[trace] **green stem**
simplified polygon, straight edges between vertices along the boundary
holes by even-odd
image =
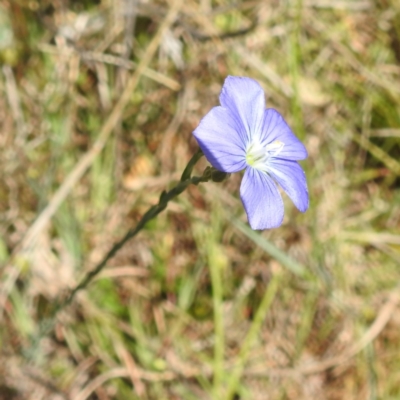
[[[204,155],[201,149],[198,149],[198,150],[193,156],[185,168],[181,176],[181,181],[186,181],[184,180],[190,179],[192,171],[194,167],[201,157]]]
[[[295,132],[300,138],[304,138],[304,122],[299,91],[299,78],[301,66],[301,57],[300,44],[301,28],[302,6],[302,0],[296,0],[294,7],[290,6],[294,15],[292,31],[289,37],[289,44],[288,59],[291,76],[293,93],[292,104],[292,112]]]
[[[164,191],[161,193],[158,204],[151,207],[149,209],[142,217],[136,226],[128,231],[124,237],[112,247],[100,263],[84,277],[82,281],[73,289],[67,299],[57,307],[56,313],[70,304],[79,291],[87,287],[90,282],[98,275],[108,262],[125,244],[128,241],[139,233],[149,221],[153,219],[166,208],[169,202],[183,192],[191,184],[197,185],[201,182],[207,182],[210,178],[209,169],[206,169],[203,175],[199,177],[190,177],[192,171],[195,164],[201,157],[204,154],[197,152],[189,162],[185,170],[187,177],[185,180],[181,180],[177,185],[168,192]]]
[[[214,361],[213,398],[218,399],[221,387],[223,375],[224,375],[224,338],[223,315],[223,303],[222,299],[223,295],[221,275],[221,267],[219,263],[213,261],[213,257],[210,257],[210,269],[212,288],[214,323],[215,334],[214,335]]]
[[[103,269],[107,264],[124,245],[141,231],[149,221],[153,219],[166,208],[169,202],[183,192],[190,185],[197,185],[202,182],[206,182],[212,179],[213,168],[207,167],[202,176],[198,176],[190,177],[196,163],[202,157],[203,153],[199,149],[194,155],[183,172],[182,177],[175,187],[168,191],[163,191],[160,196],[158,204],[149,208],[135,227],[129,230],[122,239],[115,243],[102,260],[93,270],[86,274],[79,284],[71,291],[65,300],[56,304],[52,311],[51,316],[42,321],[37,337],[32,340],[32,347],[36,347],[40,339],[51,332],[55,325],[57,314],[71,304],[78,292],[86,288]]]
[[[238,357],[238,361],[232,373],[228,382],[227,394],[224,399],[229,400],[233,399],[236,391],[246,363],[248,358],[249,353],[257,335],[258,334],[265,319],[265,317],[275,297],[281,278],[281,274],[277,273],[272,279],[266,291],[258,308],[251,326],[245,338]]]

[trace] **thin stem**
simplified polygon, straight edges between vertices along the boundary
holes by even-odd
[[[248,358],[248,356],[254,341],[261,328],[262,324],[275,297],[281,278],[281,274],[279,273],[274,275],[266,291],[258,308],[251,326],[245,338],[239,354],[238,361],[229,379],[227,393],[225,399],[229,400],[233,399],[236,391],[246,363]]]
[[[125,244],[128,241],[138,234],[150,220],[154,218],[166,208],[169,201],[181,194],[188,186],[192,184],[196,185],[201,182],[206,182],[209,178],[204,175],[200,177],[192,177],[183,181],[180,181],[174,188],[167,192],[162,192],[158,204],[153,206],[143,215],[141,219],[135,227],[129,230],[123,238],[113,246],[100,263],[84,277],[82,281],[73,289],[67,299],[58,306],[56,313],[70,304],[79,291],[87,287],[90,282],[99,274],[109,261]]]
[[[296,134],[302,138],[304,137],[304,122],[299,91],[299,80],[301,64],[300,38],[301,34],[302,2],[303,0],[297,0],[294,5],[291,2],[290,6],[291,10],[294,14],[292,30],[291,34],[289,36],[289,48],[288,55],[289,69],[291,74],[293,94],[292,101],[292,111]]]
[[[65,300],[56,304],[52,311],[51,316],[43,320],[37,337],[32,340],[32,347],[37,347],[38,341],[53,330],[56,320],[57,314],[62,310],[72,303],[78,292],[86,288],[103,269],[107,264],[124,245],[141,231],[149,221],[153,219],[166,208],[169,202],[183,192],[189,186],[193,184],[196,185],[200,183],[209,181],[212,177],[213,169],[209,167],[206,168],[202,176],[198,176],[190,177],[196,162],[204,155],[200,150],[195,153],[185,169],[181,179],[174,188],[168,191],[163,191],[160,196],[158,204],[151,207],[148,210],[142,217],[135,227],[129,230],[122,239],[115,243],[102,260],[94,269],[87,273],[78,285],[73,289]],[[26,352],[29,354],[29,350]]]
[[[201,157],[204,155],[201,149],[198,149],[198,150],[193,156],[185,168],[181,176],[181,181],[184,181],[190,178],[191,176],[192,171],[194,167]]]
[[[214,373],[213,386],[214,398],[218,400],[221,387],[224,370],[224,349],[225,345],[223,319],[223,303],[222,299],[223,295],[221,275],[221,265],[217,262],[215,262],[215,257],[210,257],[210,269],[212,288],[213,305],[215,334],[214,335]]]

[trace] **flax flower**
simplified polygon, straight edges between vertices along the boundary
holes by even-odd
[[[305,174],[297,161],[307,158],[306,148],[293,133],[281,115],[272,108],[266,109],[264,92],[259,84],[251,78],[227,76],[220,95],[221,106],[215,107],[204,117],[193,133],[207,159],[215,169],[228,173],[232,173],[245,170],[240,189],[240,195],[252,229],[268,229],[277,227],[282,224],[284,213],[283,201],[276,183],[280,185],[291,199],[300,212],[305,212],[309,204],[308,192]]]

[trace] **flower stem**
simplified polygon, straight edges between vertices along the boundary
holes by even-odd
[[[161,193],[158,204],[151,207],[149,209],[142,217],[136,226],[128,231],[123,238],[112,247],[100,263],[91,271],[83,279],[71,292],[67,299],[58,306],[57,312],[69,305],[79,291],[87,287],[94,277],[98,275],[108,262],[125,244],[128,241],[138,234],[148,222],[154,218],[165,209],[170,201],[186,190],[187,187],[192,184],[196,185],[201,182],[205,182],[209,180],[207,169],[203,175],[199,177],[190,177],[191,173],[196,162],[200,159],[203,154],[198,152],[192,157],[185,169],[184,174],[186,171],[186,179],[182,180],[168,192],[164,191]]]
[[[184,180],[190,179],[192,171],[194,167],[201,157],[204,155],[201,149],[197,149],[199,150],[193,155],[191,159],[188,163],[183,172],[181,176],[181,181],[186,181]]]
[[[32,340],[32,347],[36,347],[41,338],[42,338],[51,332],[55,325],[57,314],[72,303],[78,292],[86,288],[103,269],[107,264],[124,245],[141,231],[149,221],[153,219],[166,208],[169,202],[183,192],[190,185],[197,185],[202,182],[208,182],[211,178],[213,168],[207,167],[202,176],[191,176],[194,167],[198,160],[202,157],[203,153],[200,150],[195,153],[185,169],[179,182],[171,190],[162,192],[158,203],[149,208],[147,212],[142,217],[135,227],[131,228],[125,235],[125,236],[116,243],[113,246],[94,269],[87,273],[77,286],[72,290],[64,301],[56,303],[51,313],[51,316],[42,320],[37,337]]]

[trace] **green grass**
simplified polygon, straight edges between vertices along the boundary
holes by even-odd
[[[400,8],[396,1],[324,1],[244,2],[213,1],[184,2],[165,42],[152,42],[172,2],[142,3],[136,14],[133,47],[124,61],[124,45],[130,22],[116,2],[88,0],[84,2],[12,2],[0,5],[0,171],[0,399],[127,399],[298,400],[305,399],[388,400],[400,398],[400,334],[397,303],[388,300],[400,283],[400,88]],[[278,109],[308,148],[309,158],[301,163],[308,179],[311,207],[304,215],[299,213],[285,195],[285,221],[279,229],[256,233],[249,228],[239,197],[240,173],[221,184],[208,183],[190,187],[109,262],[105,270],[60,313],[54,331],[35,343],[39,332],[56,301],[63,298],[158,199],[162,190],[170,189],[197,148],[191,133],[209,109],[218,104],[218,93],[227,74],[256,78],[266,91],[268,106]],[[65,199],[45,225],[27,242],[25,234],[96,142],[113,112],[118,116],[102,151],[91,161],[85,173],[70,186]],[[120,110],[118,103],[131,77],[145,60],[145,70]],[[195,168],[199,175],[207,164],[203,158]],[[157,52],[147,48],[157,43]]]

